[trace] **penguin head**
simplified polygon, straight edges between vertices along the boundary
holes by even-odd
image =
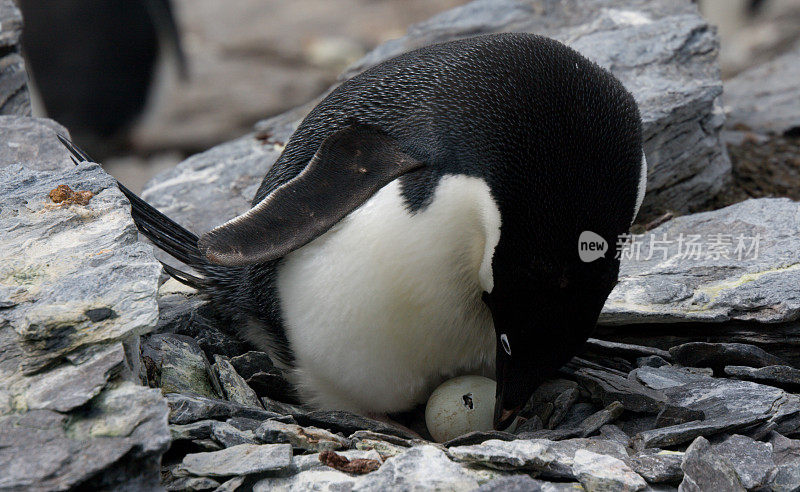
[[[490,274],[482,276],[483,300],[491,312],[495,329],[497,397],[494,422],[497,429],[506,428],[539,385],[573,357],[594,329],[603,305],[617,281],[619,270],[616,249],[636,216],[643,192],[643,178],[646,174],[637,113],[617,123],[613,131],[602,132],[596,127],[590,128],[577,137],[542,144],[530,159],[498,161],[486,177],[499,214],[499,237],[492,253]]]
[[[490,310],[493,320],[496,342],[496,373],[497,389],[494,422],[495,429],[504,429],[508,427],[539,385],[570,359],[593,330],[602,307],[616,282],[619,262],[615,260],[602,258],[589,264],[526,257],[527,261],[520,261],[522,251],[503,251],[501,242],[496,253],[494,262],[494,286],[490,292],[484,291],[483,300]]]

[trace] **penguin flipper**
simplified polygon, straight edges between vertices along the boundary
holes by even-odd
[[[275,190],[248,212],[214,229],[201,237],[198,244],[202,253],[213,263],[228,266],[239,266],[277,259],[306,244],[327,231],[335,224],[366,201],[382,187],[404,174],[424,165],[401,150],[397,141],[373,126],[354,124],[332,134],[324,141],[308,164],[300,174]]]

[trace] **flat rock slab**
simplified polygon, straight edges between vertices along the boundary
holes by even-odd
[[[293,418],[259,408],[246,406],[223,400],[191,395],[174,393],[165,395],[170,408],[169,422],[173,424],[187,424],[209,419],[216,420],[222,420],[234,417],[239,417],[258,420],[276,419],[291,420]]]
[[[349,435],[360,430],[367,430],[408,439],[413,439],[417,437],[405,430],[387,423],[361,416],[350,412],[330,410],[331,411],[316,411],[293,414],[298,424],[306,426],[313,426]]]
[[[730,164],[718,135],[723,122],[719,99],[722,89],[716,61],[718,45],[713,31],[689,1],[660,1],[625,0],[609,4],[588,0],[542,3],[533,1],[480,0],[446,12],[410,28],[407,36],[383,44],[350,69],[343,77],[349,77],[383,60],[423,45],[486,33],[516,31],[542,34],[561,40],[612,71],[632,92],[640,105],[644,122],[645,150],[649,164],[648,193],[640,216],[653,216],[665,209],[688,211],[701,205],[723,187],[730,173]],[[308,105],[258,125],[259,137],[247,136],[195,156],[153,179],[145,188],[143,197],[178,222],[192,225],[194,232],[203,233],[247,210],[263,175],[277,158],[295,127],[313,106]]]
[[[779,387],[796,392],[800,389],[800,369],[785,365],[774,365],[760,368],[756,368],[744,366],[725,366],[724,373],[730,377],[757,382],[768,385]]]
[[[292,462],[292,447],[287,444],[242,444],[214,452],[189,454],[184,457],[180,467],[180,470],[192,475],[199,476],[222,477],[277,471],[288,468]]]
[[[28,373],[38,371],[80,348],[95,344],[122,340],[145,333],[155,326],[158,315],[156,297],[158,277],[162,268],[154,258],[151,247],[138,241],[128,202],[116,186],[116,181],[95,164],[84,163],[56,173],[32,170],[18,163],[0,169],[0,234],[3,238],[3,247],[0,253],[0,304],[6,309],[0,310],[0,321],[8,323],[17,335],[26,354],[22,371]],[[87,205],[52,204],[48,193],[62,183],[77,191],[87,190],[95,194]]]
[[[160,457],[171,444],[166,421],[168,409],[158,390],[132,383],[138,374],[139,336],[155,326],[158,315],[156,297],[160,267],[149,246],[139,243],[128,205],[113,179],[94,163],[76,166],[49,145],[61,127],[46,120],[0,116],[0,160],[0,235],[4,247],[0,248],[0,471],[0,490],[64,490],[78,486],[91,490],[149,490],[159,488]],[[89,190],[94,194],[86,205],[53,204],[48,193],[62,183],[77,191]],[[0,14],[8,3],[0,1]]]
[[[800,135],[800,87],[797,83],[800,78],[800,44],[797,44],[793,49],[769,62],[741,73],[726,82],[724,99],[727,116],[726,126],[735,129],[775,135]]]
[[[692,441],[699,436],[708,436],[744,429],[750,429],[760,424],[772,424],[779,432],[791,434],[800,429],[800,397],[770,386],[750,382],[696,375],[669,367],[636,369],[635,377],[646,382],[651,381],[657,384],[672,406],[703,412],[705,418],[670,426],[647,430],[639,433],[633,439],[634,446],[639,449],[651,447],[665,447]]]
[[[722,374],[726,365],[739,365],[757,368],[773,365],[786,364],[784,360],[765,351],[759,347],[747,344],[737,343],[719,343],[691,342],[670,348],[669,352],[680,365],[694,367],[710,367],[717,373]]]
[[[603,324],[617,324],[689,322],[716,322],[739,320],[772,323],[794,321],[800,316],[800,204],[787,199],[762,198],[748,200],[719,210],[678,217],[642,236],[636,236],[621,264],[619,283],[608,298],[599,320]]]
[[[350,490],[357,491],[388,490],[429,490],[450,491],[473,490],[478,487],[478,482],[474,473],[449,459],[445,453],[435,446],[425,445],[415,447],[385,461],[378,470],[362,476],[355,476],[327,467],[322,468],[317,465],[298,468],[300,472],[286,477],[265,478],[255,484],[254,491],[259,492],[282,490]]]
[[[658,391],[643,385],[636,381],[609,372],[591,369],[580,369],[576,375],[581,384],[589,390],[593,398],[600,401],[607,406],[615,402],[620,402],[625,409],[636,412],[657,413],[667,402],[666,397]]]
[[[29,378],[31,382],[25,394],[25,405],[28,410],[41,409],[53,410],[60,412],[67,412],[83,405],[99,394],[112,378],[122,371],[125,360],[123,344],[111,344],[87,352],[84,360],[74,365],[67,363]]]
[[[624,491],[633,492],[643,489],[648,486],[644,479],[635,472],[622,460],[610,456],[593,453],[582,449],[575,452],[573,467],[573,473],[579,480],[587,492],[616,491]]]
[[[326,430],[313,427],[304,427],[294,424],[288,424],[272,420],[267,420],[255,431],[255,435],[263,442],[270,443],[288,443],[297,449],[313,451],[331,451],[349,447],[349,441],[343,437],[332,433]]]
[[[576,479],[573,469],[576,453],[580,450],[589,451],[597,454],[610,456],[623,461],[627,460],[628,456],[625,446],[615,442],[597,439],[585,439],[580,438],[561,441],[553,441],[542,439],[522,439],[511,441],[490,440],[478,445],[451,447],[448,452],[457,461],[471,465],[509,471],[526,471],[549,478],[560,479]]]

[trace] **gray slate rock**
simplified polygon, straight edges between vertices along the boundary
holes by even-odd
[[[573,473],[581,483],[587,492],[624,491],[634,492],[646,488],[647,484],[644,479],[631,469],[626,463],[619,459],[606,455],[598,454],[581,449],[574,454]]]
[[[800,425],[798,418],[800,411],[800,398],[777,388],[750,382],[699,376],[670,367],[637,369],[637,377],[648,379],[656,379],[646,375],[662,373],[663,377],[657,381],[662,382],[672,376],[686,379],[682,382],[676,381],[661,390],[668,399],[671,405],[704,412],[705,419],[639,432],[632,441],[637,449],[652,447],[665,447],[691,441],[699,436],[708,436],[743,429],[749,429],[761,424],[770,423],[781,432],[795,432]]]
[[[138,242],[137,232],[130,216],[128,203],[114,182],[97,164],[85,163],[57,173],[31,170],[17,164],[0,169],[0,236],[4,237],[0,259],[0,304],[7,308],[0,311],[0,321],[9,324],[25,349],[23,373],[36,372],[83,347],[122,340],[145,333],[155,325],[157,317],[156,291],[161,266],[154,260],[151,246]],[[49,200],[48,193],[62,183],[76,190],[88,190],[95,194],[88,205],[56,205]],[[105,309],[113,314],[106,319],[93,321],[89,315],[96,309]]]
[[[430,490],[449,491],[474,490],[479,485],[473,473],[448,459],[447,455],[435,446],[424,445],[409,449],[401,454],[386,460],[378,470],[362,476],[354,476],[321,465],[316,455],[296,458],[297,466],[290,475],[266,478],[257,482],[253,488],[255,492],[322,490],[344,490],[361,491],[384,490]],[[364,456],[362,455],[353,456],[351,451],[338,453],[348,458]]]
[[[631,467],[649,483],[672,483],[676,484],[681,482],[683,478],[683,471],[681,467],[684,456],[684,452],[668,451],[657,449],[647,449],[630,457],[630,461]]]
[[[800,88],[797,83],[800,78],[800,43],[794,48],[773,60],[741,73],[726,82],[724,100],[727,116],[726,126],[735,129],[747,129],[755,132],[776,135],[797,135],[800,131]]]
[[[744,201],[719,210],[678,217],[635,239],[631,257],[623,259],[620,270],[619,283],[608,298],[599,320],[600,324],[616,325],[640,323],[701,322],[719,322],[731,320],[755,321],[768,323],[787,322],[797,319],[800,312],[800,204],[785,198],[762,198]],[[695,246],[687,246],[690,239]]]
[[[800,424],[796,419],[800,413],[800,397],[770,386],[744,381],[726,379],[710,378],[663,390],[673,405],[704,411],[706,418],[705,422],[745,419],[750,418],[757,422],[765,415],[769,422],[777,424],[776,431],[789,434],[796,432]]]
[[[670,365],[670,363],[665,359],[659,356],[655,355],[649,356],[636,358],[637,367],[660,367]]]
[[[787,363],[780,358],[771,354],[756,346],[742,343],[720,343],[690,342],[670,348],[670,353],[678,363],[684,366],[699,367],[711,367],[717,374],[722,374],[726,365],[739,365],[759,368],[771,365],[779,365]]]
[[[527,475],[513,475],[495,479],[481,486],[474,492],[578,492],[583,489],[580,484],[576,482],[550,482],[534,479]]]
[[[202,420],[186,424],[170,424],[169,427],[171,438],[173,442],[177,441],[203,439],[210,439],[213,427],[216,421],[212,420]]]
[[[507,441],[518,439],[515,434],[508,432],[491,430],[493,431],[475,431],[464,434],[441,444],[445,447],[460,446],[480,444],[488,440],[493,439]]]
[[[212,421],[210,437],[222,446],[226,448],[242,444],[255,444],[259,443],[253,431],[245,430],[241,430],[226,422]]]
[[[789,439],[777,433],[773,432],[769,436],[769,442],[772,446],[773,454],[773,460],[777,467],[776,473],[772,480],[771,485],[772,489],[778,492],[796,491],[800,489],[800,451],[800,440]]]
[[[184,457],[179,470],[195,476],[222,477],[260,473],[271,471],[278,471],[288,468],[292,462],[292,447],[287,444],[242,444],[214,452],[189,454]]]
[[[313,427],[304,427],[294,424],[288,424],[269,419],[261,425],[255,432],[256,437],[264,443],[289,443],[296,449],[311,451],[332,451],[349,447],[350,441],[343,437],[332,433],[326,430]]]
[[[56,138],[57,134],[68,135],[68,131],[58,123],[49,119],[7,115],[0,114],[0,126],[3,136],[3,145],[0,145],[0,168],[13,164],[23,164],[26,168],[44,171],[54,171],[70,168],[74,166],[65,147]],[[9,0],[0,0],[5,3]]]
[[[660,367],[644,367],[633,370],[630,376],[641,382],[651,388],[658,390],[679,386],[689,383],[711,379],[713,375],[712,369],[699,368],[689,368],[669,366],[662,366]]]
[[[305,412],[303,408],[299,406],[280,402],[267,397],[260,398],[260,400],[266,410],[286,415],[299,414]]]
[[[155,334],[145,339],[141,345],[141,356],[142,364],[147,380],[151,386],[160,387],[163,394],[174,393],[192,394],[217,399],[220,395],[216,389],[219,385],[214,376],[207,358],[194,339],[188,336],[171,334]]]
[[[711,443],[711,452],[726,460],[731,464],[743,486],[748,490],[757,489],[767,486],[776,470],[776,466],[772,456],[772,447],[769,443],[759,442],[742,435],[727,436],[720,442]]]
[[[28,410],[45,409],[61,412],[68,412],[85,404],[100,393],[110,380],[122,372],[125,361],[124,347],[118,343],[99,347],[95,350],[91,348],[85,352],[92,352],[82,363],[75,365],[65,364],[30,378],[31,383],[25,394],[26,406]]]
[[[231,358],[230,361],[236,371],[242,378],[247,379],[256,373],[268,371],[273,368],[273,364],[268,354],[264,352],[256,351],[249,351],[245,353]]]
[[[168,491],[196,491],[215,490],[220,486],[220,482],[207,477],[175,477],[163,484],[165,489]]]
[[[768,420],[769,415],[754,415],[746,414],[724,418],[710,419],[703,421],[694,421],[661,428],[657,428],[641,432],[632,438],[632,446],[639,451],[648,448],[667,447],[688,442],[703,436],[708,436],[751,428]]]
[[[587,437],[592,435],[599,431],[602,427],[615,421],[621,416],[625,409],[623,405],[618,401],[614,401],[605,408],[586,418],[580,425],[581,432],[580,437]]]
[[[306,413],[293,414],[294,419],[302,426],[312,426],[348,435],[361,430],[367,430],[375,432],[399,437],[407,439],[415,439],[417,436],[411,434],[405,430],[387,423],[361,416],[350,412],[330,410],[331,411],[314,411]]]
[[[280,370],[276,368],[272,368],[265,372],[257,372],[245,380],[247,383],[259,396],[281,402],[297,402],[297,397],[294,389],[291,384],[287,381]]]
[[[510,441],[490,440],[478,445],[462,446],[454,446],[449,449],[450,454],[455,460],[470,464],[484,466],[500,470],[527,470],[539,472],[545,468],[553,459],[548,453],[550,441],[540,440],[518,440]]]
[[[744,366],[725,366],[724,373],[728,376],[735,378],[757,382],[768,385],[779,387],[796,392],[800,389],[800,370],[787,365],[772,365],[756,369],[756,368]]]
[[[633,93],[640,106],[644,122],[645,148],[650,167],[647,196],[641,216],[650,216],[665,208],[686,211],[703,203],[723,187],[730,174],[730,164],[718,135],[723,122],[719,100],[722,89],[716,61],[718,46],[713,30],[701,17],[690,1],[661,1],[623,0],[612,5],[590,0],[578,0],[569,4],[554,2],[543,5],[536,1],[478,0],[411,27],[407,36],[381,45],[347,72],[348,77],[378,62],[422,45],[490,32],[534,32],[561,40],[612,71]],[[249,209],[249,203],[264,173],[275,160],[294,128],[310,109],[310,105],[260,124],[259,131],[269,137],[260,140],[250,135],[193,157],[154,179],[145,187],[144,198],[181,223],[192,224],[197,232],[202,233]]]
[[[653,347],[602,340],[593,338],[589,338],[586,343],[586,347],[587,351],[605,355],[613,356],[626,357],[633,359],[643,357],[657,357],[667,361],[672,361],[672,356],[669,351]]]
[[[158,391],[125,382],[106,390],[93,400],[90,412],[71,415],[57,413],[50,410],[37,410],[0,416],[0,471],[0,489],[41,491],[68,488],[80,484],[90,489],[108,488],[153,489],[158,488],[160,457],[170,445],[169,433],[165,425],[166,409]]]
[[[293,418],[258,408],[240,405],[227,401],[174,393],[165,396],[170,408],[169,419],[170,424],[186,424],[208,419],[223,420],[233,417],[241,417],[258,420],[276,419],[284,421],[292,421]]]
[[[554,429],[563,421],[569,411],[576,402],[580,396],[580,390],[574,387],[573,388],[569,388],[560,394],[553,402],[553,409],[546,426],[547,429]]]
[[[170,333],[192,337],[209,358],[216,354],[224,355],[229,357],[242,354],[253,348],[250,344],[238,338],[231,328],[221,323],[216,319],[214,310],[199,296],[180,293],[166,293],[159,297],[159,320],[155,333]]]
[[[711,490],[738,491],[744,492],[746,490],[739,479],[736,472],[729,462],[712,451],[710,444],[704,437],[698,437],[689,447],[686,451],[682,465],[684,473],[684,478],[679,487],[679,492],[698,492]]]
[[[479,487],[475,492],[538,492],[542,489],[539,481],[534,479],[527,475],[512,475],[514,476],[505,477],[494,480]]]
[[[582,369],[575,373],[580,383],[591,392],[593,398],[606,406],[610,405],[614,402],[620,402],[625,409],[636,412],[657,413],[667,402],[666,397],[658,391],[647,387],[633,380],[609,372],[590,369]]]
[[[449,451],[454,460],[471,465],[511,471],[523,470],[535,473],[540,473],[542,477],[558,479],[576,479],[573,469],[575,455],[578,450],[587,450],[597,454],[607,455],[624,461],[629,459],[625,446],[611,441],[595,439],[572,439],[561,441],[552,441],[541,439],[520,439],[512,441],[489,440],[479,445],[451,447]]]
[[[630,436],[622,430],[619,426],[612,424],[607,424],[600,427],[599,432],[602,439],[608,440],[622,444],[624,446],[628,446],[630,440]]]
[[[166,406],[158,391],[131,383],[138,374],[139,337],[155,326],[157,316],[156,295],[160,270],[149,246],[139,243],[128,205],[113,179],[94,163],[76,166],[48,148],[55,124],[33,119],[0,117],[0,131],[4,138],[0,157],[17,161],[0,163],[0,300],[0,471],[0,489],[39,491],[81,486],[90,489],[151,489],[158,488],[161,456],[170,445]],[[94,195],[87,205],[57,205],[50,202],[49,191],[63,183],[75,190],[91,190]],[[49,134],[40,146],[40,131]],[[22,128],[32,128],[27,138]],[[0,10],[7,8],[7,2],[1,2]]]
[[[228,358],[215,354],[214,372],[218,378],[224,394],[227,400],[245,406],[258,408],[262,408],[262,404],[256,393],[236,371]]]
[[[24,61],[20,52],[20,38],[23,26],[21,13],[12,0],[0,0],[0,115],[14,115],[31,116],[30,96],[27,87],[27,78]]]
[[[663,408],[657,415],[655,423],[656,427],[663,427],[681,424],[693,421],[700,421],[705,419],[705,414],[702,410],[670,405]]]
[[[244,490],[240,487],[242,487],[248,479],[245,477],[235,477],[228,480],[221,484],[214,492],[235,492],[239,490]]]
[[[364,476],[363,480],[357,484],[354,490],[370,491],[375,490],[469,490],[477,488],[478,484],[473,475],[459,465],[451,461],[444,452],[435,446],[425,445],[412,448],[402,454],[388,460],[376,471]]]

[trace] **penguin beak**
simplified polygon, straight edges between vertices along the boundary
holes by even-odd
[[[498,354],[497,361],[497,385],[495,406],[494,411],[493,426],[495,430],[505,430],[511,425],[527,400],[523,398],[522,403],[514,402],[514,398],[508,398],[512,395],[518,394],[521,391],[526,393],[523,382],[519,377],[523,375],[516,375],[512,374],[512,366],[506,358]]]
[[[502,396],[497,396],[494,413],[493,426],[495,430],[505,430],[512,424],[522,407],[521,405],[507,410],[502,403]]]

